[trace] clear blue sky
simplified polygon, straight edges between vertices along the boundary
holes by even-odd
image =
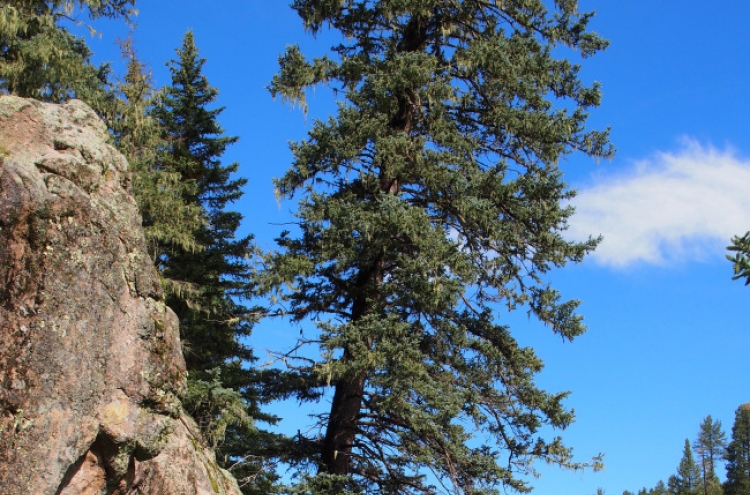
[[[602,234],[606,237],[597,254],[581,265],[555,272],[550,279],[567,297],[579,298],[590,331],[570,345],[520,314],[508,317],[520,342],[534,347],[547,366],[537,381],[549,391],[572,390],[568,405],[576,409],[577,422],[562,434],[581,460],[605,452],[605,472],[570,473],[542,467],[543,476],[534,482],[536,494],[590,495],[600,486],[610,495],[651,485],[675,472],[686,437],[694,440],[700,421],[709,413],[730,431],[736,406],[750,401],[748,309],[750,289],[731,279],[731,264],[723,258],[731,236],[750,229],[750,99],[748,95],[750,38],[747,34],[750,2],[743,0],[712,2],[693,0],[584,1],[583,10],[598,10],[592,27],[612,42],[608,51],[584,62],[584,79],[603,83],[604,100],[589,122],[595,127],[610,126],[618,154],[612,162],[598,163],[576,155],[562,165],[569,183],[580,191],[570,236]],[[295,204],[275,202],[271,183],[290,163],[287,141],[302,139],[314,117],[325,117],[332,108],[331,94],[323,88],[309,96],[310,110],[307,120],[299,110],[271,99],[265,88],[277,68],[277,58],[287,44],[299,43],[310,56],[324,54],[334,34],[324,34],[313,43],[286,2],[254,0],[186,1],[141,0],[135,39],[141,58],[151,66],[158,86],[170,82],[164,63],[172,57],[186,29],[193,29],[210,83],[220,90],[220,104],[227,107],[220,120],[227,132],[241,138],[224,159],[241,163],[241,175],[249,179],[244,199],[235,206],[245,215],[243,230],[254,233],[261,247],[269,248]],[[117,60],[114,38],[127,34],[119,23],[100,24],[102,39],[88,39],[99,60]],[[269,343],[292,339],[298,332],[277,321],[258,326],[253,342],[262,358]],[[285,415],[301,415],[300,409],[287,407]]]

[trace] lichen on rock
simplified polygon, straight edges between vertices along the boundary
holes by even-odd
[[[126,160],[107,141],[107,129],[94,112],[79,100],[58,106],[10,96],[0,96],[0,309],[0,494],[47,494],[51,495],[152,493],[167,494],[240,493],[231,477],[212,468],[211,453],[188,441],[191,436],[191,420],[182,416],[179,397],[184,392],[186,374],[176,317],[164,304],[160,282],[147,254],[138,208],[128,191],[129,179]]]

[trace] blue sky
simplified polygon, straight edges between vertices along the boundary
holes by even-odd
[[[571,343],[563,343],[549,331],[520,314],[505,316],[520,343],[533,346],[547,365],[537,381],[549,391],[572,390],[567,404],[576,410],[577,422],[562,434],[581,460],[605,452],[605,471],[571,473],[541,466],[542,478],[533,481],[536,494],[590,495],[600,486],[610,495],[651,485],[675,472],[686,438],[695,439],[700,421],[709,413],[730,431],[736,406],[750,401],[748,307],[750,289],[731,279],[731,265],[724,257],[731,236],[750,230],[750,99],[748,95],[750,40],[746,32],[750,1],[734,0],[712,3],[695,0],[581,1],[581,8],[598,11],[591,27],[612,42],[606,52],[584,62],[583,79],[603,83],[603,105],[591,114],[591,127],[612,127],[612,139],[619,152],[613,161],[597,163],[583,156],[571,156],[562,166],[568,182],[579,190],[569,235],[574,238],[600,234],[606,236],[597,253],[581,264],[552,273],[551,281],[568,298],[578,298],[590,332]],[[254,233],[261,248],[274,248],[273,240],[294,208],[293,202],[276,203],[271,182],[291,164],[287,141],[303,139],[314,117],[325,117],[333,108],[331,94],[322,87],[309,96],[309,115],[272,99],[265,88],[277,68],[277,58],[287,44],[300,43],[306,55],[324,54],[335,34],[326,32],[312,41],[285,2],[256,0],[184,1],[141,0],[134,38],[141,58],[151,66],[158,86],[170,82],[165,62],[173,57],[186,29],[192,29],[201,54],[209,60],[204,69],[211,84],[220,90],[220,104],[227,107],[220,120],[228,134],[241,136],[224,159],[241,163],[240,174],[249,179],[244,199],[234,206],[245,215],[243,230]],[[299,332],[278,321],[260,324],[252,340],[261,359],[267,346],[291,339]],[[100,23],[101,39],[88,38],[98,60],[118,60],[114,39],[128,33],[119,23]],[[285,415],[300,415],[298,408],[286,406]]]

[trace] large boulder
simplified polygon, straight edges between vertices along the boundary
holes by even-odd
[[[0,495],[145,494],[240,494],[234,479],[217,467],[211,452],[204,449],[192,421],[183,415],[178,398],[185,388],[186,374],[176,318],[164,303],[160,282],[147,253],[138,209],[129,191],[128,163],[108,142],[107,128],[90,108],[76,99],[62,106],[2,95],[0,99]]]

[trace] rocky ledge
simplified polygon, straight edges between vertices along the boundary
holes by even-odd
[[[182,413],[178,396],[184,391],[186,374],[176,318],[165,305],[159,280],[147,254],[138,208],[129,192],[128,162],[108,143],[107,129],[91,109],[76,99],[62,106],[2,95],[0,99],[0,493],[4,495],[143,494],[240,494],[233,477],[218,468],[211,452],[203,448],[193,421]]]

